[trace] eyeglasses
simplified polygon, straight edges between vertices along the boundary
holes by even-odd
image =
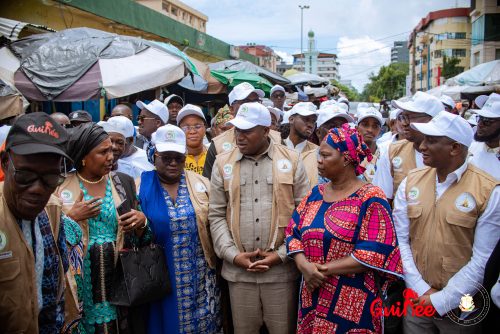
[[[483,125],[488,126],[492,125],[494,123],[499,119],[497,118],[489,118],[477,115],[477,120],[478,124],[480,121]]]
[[[39,178],[45,186],[52,188],[58,187],[65,181],[66,177],[61,174],[44,174],[42,175],[32,171],[23,170],[19,170],[15,168],[12,158],[9,153],[9,160],[11,168],[14,172],[13,176],[16,183],[21,186],[28,186],[35,183]]]
[[[405,124],[409,124],[413,121],[417,119],[422,118],[425,116],[429,116],[427,114],[413,113],[413,114],[409,116],[407,114],[403,114],[401,113],[397,116],[397,120],[402,123]]]
[[[202,124],[197,124],[193,126],[184,126],[180,128],[185,132],[188,132],[193,130],[198,131],[206,127]]]
[[[186,158],[184,155],[161,155],[157,153],[156,153],[153,155],[161,160],[163,164],[168,165],[173,161],[174,161],[178,164],[184,163]]]
[[[152,117],[147,117],[143,115],[139,115],[137,118],[137,120],[142,122],[146,120],[156,120],[156,118]]]
[[[273,94],[272,97],[275,98],[284,98],[285,96],[286,95],[282,93],[280,94]]]

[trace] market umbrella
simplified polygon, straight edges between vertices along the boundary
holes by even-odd
[[[0,120],[2,120],[15,116],[19,115],[24,113],[24,111],[29,104],[27,100],[13,87],[6,82],[0,79]]]
[[[191,70],[182,57],[153,43],[139,38],[119,35],[88,28],[75,28],[52,33],[35,35],[11,43],[9,47],[19,59],[19,67],[14,74],[15,85],[25,97],[32,100],[81,101],[105,96],[115,98],[171,84],[180,80]]]
[[[319,76],[314,74],[300,72],[296,74],[292,74],[286,78],[290,80],[290,85],[310,85],[315,86],[322,85],[326,85],[330,83],[328,79]]]
[[[290,80],[280,75],[262,67],[256,65],[250,62],[243,60],[226,60],[218,62],[209,64],[210,70],[229,72],[239,71],[251,74],[255,74],[260,76],[268,80],[272,85],[276,84],[281,85],[286,85],[290,83]]]
[[[248,73],[241,71],[222,71],[212,70],[211,73],[215,78],[232,89],[235,86],[243,82],[247,82],[251,84],[256,88],[261,89],[269,95],[271,89],[273,85],[266,79],[257,75],[257,74]]]

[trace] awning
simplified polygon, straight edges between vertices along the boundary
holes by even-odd
[[[34,34],[44,33],[51,32],[55,32],[55,30],[44,26],[13,20],[0,17],[0,36],[3,36],[11,41],[15,41],[21,38]]]

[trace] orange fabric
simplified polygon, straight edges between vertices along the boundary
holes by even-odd
[[[0,182],[3,182],[4,180],[4,174],[2,169],[0,167]],[[0,148],[0,152],[4,151],[5,149],[6,142],[4,140],[4,142]]]

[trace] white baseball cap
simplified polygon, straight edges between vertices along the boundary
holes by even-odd
[[[473,140],[474,133],[469,123],[462,117],[448,112],[442,111],[435,116],[429,123],[411,123],[410,126],[414,129],[428,136],[445,136],[462,144],[469,148]]]
[[[281,123],[282,124],[289,124],[289,119],[291,112],[291,110],[288,110],[283,113],[283,119]]]
[[[167,108],[166,105],[159,101],[159,100],[156,99],[151,102],[148,104],[143,103],[145,102],[139,101],[136,102],[136,106],[140,109],[145,109],[149,111],[157,116],[165,123],[167,123],[169,118],[169,113]]]
[[[158,128],[156,132],[152,133],[151,142],[155,145],[156,151],[161,152],[167,152],[171,151],[180,153],[185,155],[186,151],[186,136],[183,130],[176,126],[168,124]]]
[[[257,102],[252,102],[248,103],[245,103],[241,105],[235,118],[227,123],[234,126],[239,129],[246,130],[259,126],[269,127],[271,124],[271,116],[269,111],[266,107],[261,104]]]
[[[358,111],[357,116],[357,124],[359,125],[360,122],[364,119],[369,118],[367,117],[372,117],[378,120],[381,126],[385,124],[385,120],[380,112],[374,107],[367,107],[369,108],[364,108]]]
[[[419,113],[424,113],[429,115],[433,117],[442,111],[444,111],[444,107],[440,100],[433,96],[427,93],[418,91],[408,102],[403,102],[400,100],[393,101],[393,105],[398,108],[404,111]]]
[[[324,124],[328,121],[336,117],[343,118],[349,123],[355,122],[353,121],[355,120],[342,109],[337,105],[329,105],[318,111],[318,117],[316,123],[317,127],[319,127]]]
[[[311,102],[300,102],[296,104],[295,104],[291,110],[290,116],[292,116],[296,114],[303,116],[317,115],[317,107]]]
[[[283,113],[279,108],[271,107],[267,107],[270,113],[274,114],[277,120],[278,121],[279,121]]]
[[[338,104],[337,101],[333,100],[325,100],[327,101],[323,101],[320,105],[320,108],[318,109],[322,109],[328,106],[332,105],[336,105]],[[344,103],[343,105],[345,105]]]
[[[262,99],[265,95],[264,91],[260,89],[256,89],[254,86],[247,82],[243,82],[235,86],[228,96],[230,106],[231,105],[235,102],[233,101],[243,100],[248,97],[251,93],[255,92]]]
[[[176,118],[176,121],[179,126],[183,118],[190,115],[194,115],[199,117],[203,119],[206,123],[206,119],[203,112],[199,106],[194,105],[190,104],[186,104],[179,112]]]
[[[481,109],[475,109],[470,111],[472,111],[483,117],[490,118],[499,118],[500,116],[500,94],[492,93],[488,98]]]
[[[179,101],[182,106],[184,106],[184,100],[179,96],[175,94],[172,94],[165,98],[164,102],[165,106],[168,106],[169,103],[173,102],[174,99]]]
[[[397,108],[395,109],[390,110],[389,115],[389,120],[396,120],[397,118],[397,117],[402,110]]]
[[[482,108],[488,99],[488,96],[486,95],[480,95],[476,97],[474,101],[476,105],[478,108]]]
[[[285,93],[285,88],[280,85],[274,85],[271,89],[270,93],[270,97],[274,92],[279,91],[283,91],[281,92]]]
[[[107,123],[111,125],[117,131],[113,131],[120,133],[126,138],[134,137],[134,126],[131,120],[128,118],[124,116],[115,116],[108,119]]]
[[[450,96],[446,95],[442,95],[440,98],[440,101],[444,104],[452,108],[455,108],[456,105],[455,102]]]
[[[362,110],[370,107],[370,104],[366,102],[361,102],[357,105],[356,112],[357,113],[358,113],[362,111]]]

